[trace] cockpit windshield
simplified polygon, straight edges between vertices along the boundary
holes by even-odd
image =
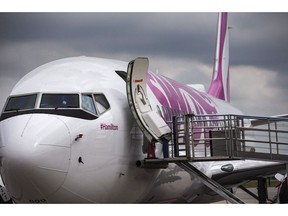
[[[0,121],[11,117],[25,114],[36,113],[41,113],[59,115],[73,117],[90,120],[99,118],[103,114],[110,109],[110,105],[108,101],[103,93],[35,93],[32,94],[13,96],[10,97],[7,102],[5,108],[3,112],[0,116]]]
[[[77,94],[43,94],[42,97],[40,104],[40,108],[55,108],[53,109],[62,108],[79,108],[79,95]]]
[[[37,94],[31,94],[33,95],[16,96],[10,97],[7,104],[5,108],[5,112],[13,111],[26,110],[30,109],[34,109],[37,96]]]

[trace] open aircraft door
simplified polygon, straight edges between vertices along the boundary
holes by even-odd
[[[128,102],[131,110],[136,121],[138,125],[150,143],[160,142],[171,139],[171,130],[161,116],[155,111],[153,111],[147,96],[147,85],[146,83],[149,64],[148,58],[137,58],[128,64],[127,75],[127,79],[126,86]]]

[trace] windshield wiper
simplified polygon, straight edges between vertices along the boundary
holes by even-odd
[[[71,106],[65,106],[61,107],[55,107],[55,110],[58,110],[59,108],[64,109],[70,108],[79,109],[79,107]]]
[[[5,110],[5,112],[7,112],[12,111],[19,112],[20,108],[15,108],[13,109]]]

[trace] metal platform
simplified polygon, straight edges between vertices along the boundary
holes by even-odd
[[[288,159],[288,119],[284,118],[259,117],[255,116],[233,115],[186,115],[173,118],[173,140],[170,145],[169,158],[175,158],[184,157],[191,161],[238,159],[250,159],[276,161],[287,163]],[[254,121],[258,122],[257,127],[250,127]]]

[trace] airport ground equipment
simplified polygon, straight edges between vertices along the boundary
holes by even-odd
[[[239,115],[197,115],[190,114],[186,115],[173,117],[172,126],[172,140],[168,144],[168,154],[163,158],[147,158],[141,161],[137,161],[137,166],[145,168],[166,168],[169,163],[175,163],[190,174],[195,175],[202,179],[204,184],[231,203],[244,203],[219,184],[208,177],[194,166],[193,162],[201,161],[232,160],[241,160],[245,159],[275,161],[287,164],[288,158],[288,119],[284,118],[279,118]]]

